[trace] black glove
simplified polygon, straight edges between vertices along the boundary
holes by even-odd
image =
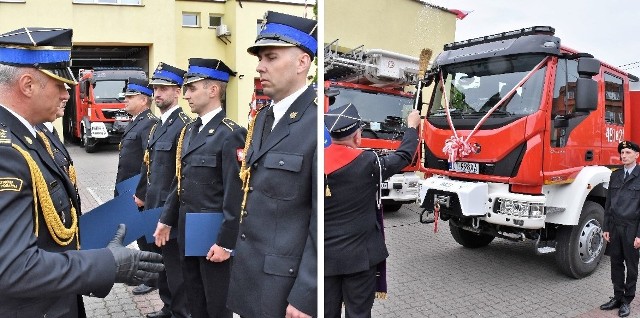
[[[147,281],[157,279],[160,271],[164,270],[164,266],[162,263],[162,256],[156,253],[132,249],[124,247],[122,243],[126,230],[125,224],[120,224],[116,234],[107,247],[112,253],[114,257],[116,265],[116,272],[115,283],[124,283],[131,286],[140,284]]]

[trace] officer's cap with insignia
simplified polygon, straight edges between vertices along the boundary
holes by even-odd
[[[330,110],[324,115],[325,119],[325,124],[329,131],[331,137],[336,138],[342,138],[350,135],[362,126],[362,122],[357,110],[353,104],[349,103],[349,104],[338,107]]]
[[[229,82],[230,76],[235,76],[237,72],[233,72],[223,61],[215,59],[194,58],[190,58],[188,70],[185,76],[185,84],[191,83],[206,79],[210,79],[225,82]]]
[[[149,82],[146,80],[135,78],[129,78],[125,91],[125,96],[131,96],[141,94],[151,97],[153,94],[153,90],[149,86]]]
[[[160,62],[153,74],[149,85],[161,85],[165,86],[172,85],[183,86],[184,78],[186,71],[183,70],[162,62]]]
[[[0,35],[0,64],[9,65],[19,67],[32,67],[37,69],[49,76],[55,79],[74,86],[77,83],[70,69],[70,56],[72,44],[72,29],[52,28],[27,27],[5,33]]]
[[[632,150],[636,152],[640,152],[640,146],[637,145],[637,144],[630,141],[623,141],[619,143],[618,148],[618,152],[621,153],[622,149],[627,148]]]
[[[316,54],[318,46],[317,39],[317,21],[296,16],[270,11],[265,14],[261,30],[257,37],[254,45],[248,48],[247,52],[253,55],[257,55],[261,47],[278,46],[294,46],[298,47],[307,53],[313,58]]]

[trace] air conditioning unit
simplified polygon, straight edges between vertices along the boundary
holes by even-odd
[[[228,26],[224,24],[220,24],[220,25],[216,27],[216,35],[219,37],[223,36],[227,36],[231,35],[231,33],[228,28]]]

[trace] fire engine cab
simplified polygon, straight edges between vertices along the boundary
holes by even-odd
[[[79,82],[75,87],[67,104],[63,118],[64,136],[72,141],[79,141],[88,153],[95,152],[99,143],[119,143],[130,118],[129,114],[124,111],[124,89],[129,78],[147,79],[146,73],[140,68],[97,68],[93,69],[79,69]]]
[[[640,95],[630,90],[630,83],[639,81],[637,77],[596,59],[592,55],[562,46],[552,27],[537,26],[448,44],[422,80],[433,87],[431,96],[417,96],[417,100],[424,101],[425,117],[422,123],[421,144],[424,155],[420,169],[426,177],[421,183],[420,202],[425,214],[434,213],[436,220],[448,221],[452,237],[460,244],[469,248],[485,247],[496,237],[515,241],[534,240],[537,253],[554,253],[558,267],[568,276],[578,278],[589,275],[597,268],[605,249],[605,242],[601,236],[606,194],[611,171],[621,165],[616,145],[623,140],[640,141],[640,129],[633,124],[640,123]]]

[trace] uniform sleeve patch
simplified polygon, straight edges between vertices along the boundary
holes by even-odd
[[[20,192],[24,181],[18,178],[7,177],[3,177],[5,178],[0,178],[0,192],[3,191],[11,191]]]

